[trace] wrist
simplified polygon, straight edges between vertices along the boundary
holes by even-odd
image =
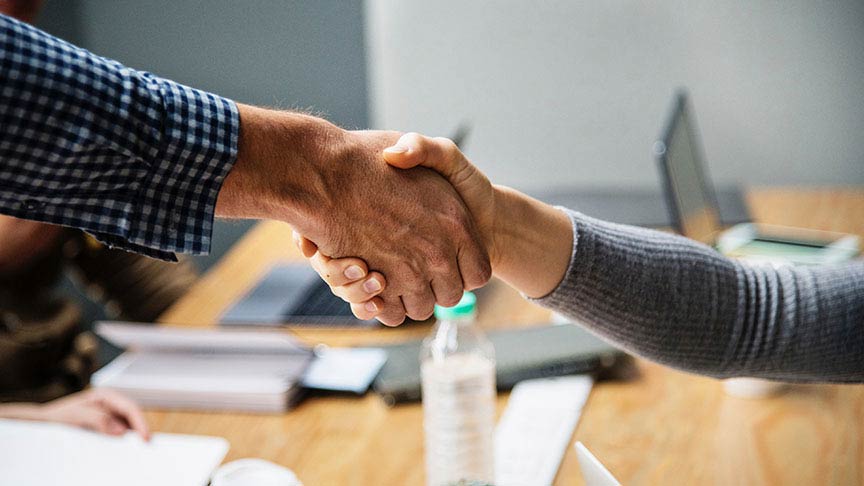
[[[217,202],[217,215],[223,217],[257,219],[276,219],[292,223],[308,220],[332,204],[332,192],[327,188],[322,174],[331,155],[344,146],[347,132],[324,120],[303,114],[265,109],[237,104],[240,115],[240,129],[237,161],[225,180]]]
[[[562,279],[569,265],[573,244],[572,225],[569,218],[564,212],[520,192],[503,186],[494,186],[496,213],[493,235],[495,258],[493,269],[498,276],[529,297],[535,298],[545,296],[556,288]]]
[[[23,420],[30,420],[39,421],[44,420],[44,413],[43,406],[38,404],[20,403],[0,404],[0,418]]]

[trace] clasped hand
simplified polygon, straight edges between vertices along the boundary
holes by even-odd
[[[361,319],[377,318],[386,324],[399,324],[391,316],[400,314],[416,319],[427,319],[433,311],[435,302],[445,306],[454,305],[464,289],[468,290],[486,283],[487,278],[475,280],[473,285],[464,285],[456,289],[457,276],[453,274],[471,264],[482,266],[484,262],[472,262],[460,257],[458,269],[452,265],[444,265],[441,269],[448,273],[451,284],[444,293],[436,290],[435,295],[445,299],[417,298],[418,292],[408,293],[409,298],[392,288],[400,279],[403,293],[406,285],[417,284],[417,280],[405,282],[401,274],[392,275],[390,284],[381,272],[369,269],[365,260],[355,257],[333,258],[322,248],[295,230],[294,237],[295,243],[317,272],[331,287],[335,295],[350,303],[355,316]],[[472,227],[476,227],[484,246],[484,255],[488,254],[493,263],[496,259],[495,210],[496,193],[488,179],[467,160],[452,141],[444,138],[429,138],[413,132],[400,137],[396,144],[383,150],[383,159],[392,166],[404,170],[406,174],[416,171],[424,170],[422,166],[436,171],[455,189],[472,214]],[[421,254],[412,251],[410,263],[424,260],[441,264],[448,262],[440,248],[436,248],[430,239]],[[395,233],[389,241],[380,241],[381,245],[401,245],[399,235]],[[410,225],[404,230],[415,230]],[[452,206],[447,212],[453,212]],[[418,291],[423,291],[423,284]]]
[[[386,325],[399,325],[407,316],[418,321],[431,317],[435,304],[455,306],[464,291],[484,286],[494,271],[500,278],[528,296],[543,296],[556,286],[566,270],[572,248],[572,229],[569,218],[562,212],[511,189],[493,184],[471,164],[451,140],[385,131],[347,131],[316,117],[239,105],[241,123],[237,161],[223,183],[215,210],[220,217],[278,219],[293,225],[299,247],[336,294],[352,304],[353,313],[361,319],[377,318]]]

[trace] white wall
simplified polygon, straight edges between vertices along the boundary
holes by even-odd
[[[814,183],[864,184],[864,1],[815,2],[810,0],[758,1],[667,0],[648,2],[629,0],[580,1],[470,0],[367,0],[365,10],[371,125],[446,135],[463,119],[475,125],[466,151],[495,181],[529,189],[556,186],[612,185],[617,186],[656,186],[658,176],[649,150],[663,123],[675,86],[689,87],[713,178],[720,183],[740,181],[762,184]]]

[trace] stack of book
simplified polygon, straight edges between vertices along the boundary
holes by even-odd
[[[95,332],[112,343],[128,350],[95,374],[92,379],[93,386],[118,390],[148,408],[224,410],[279,413],[288,409],[302,388],[303,376],[315,354],[287,333],[277,331],[205,330],[114,322],[99,322]]]

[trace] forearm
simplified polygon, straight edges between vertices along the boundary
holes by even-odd
[[[598,221],[572,212],[575,241],[572,258],[562,283],[549,295],[536,302],[569,315],[606,338],[639,355],[678,368],[719,377],[754,376],[795,381],[864,382],[864,262],[859,261],[843,267],[786,267],[752,266],[723,257],[711,248],[674,235]]]
[[[7,404],[0,404],[0,418],[22,420],[42,420],[43,416],[41,406],[37,404],[23,403],[9,403]]]
[[[545,296],[558,286],[567,270],[573,246],[573,233],[569,217],[563,212],[522,193],[503,186],[494,186],[495,222],[490,253],[494,274],[530,298]]]

